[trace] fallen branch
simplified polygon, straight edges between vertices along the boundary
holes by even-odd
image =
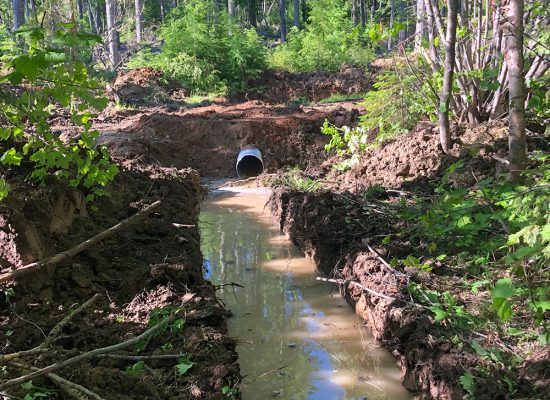
[[[5,274],[0,275],[0,282],[4,282],[24,275],[28,273],[33,272],[44,267],[55,265],[72,257],[101,241],[117,233],[123,229],[139,221],[149,214],[161,204],[161,200],[156,202],[110,228],[104,231],[68,250],[60,253],[44,260],[29,264],[20,268]]]
[[[407,277],[407,275],[395,269],[387,262],[380,256],[380,254],[369,245],[368,242],[364,242],[364,243],[372,254],[376,256],[377,258],[389,271],[397,276],[402,276]]]
[[[87,400],[91,399],[96,400],[105,400],[95,393],[86,388],[82,386],[67,380],[56,374],[52,373],[49,373],[45,375],[68,395],[77,400]],[[23,370],[38,371],[39,368],[23,364],[16,362],[10,362],[6,365]]]
[[[401,302],[413,306],[418,307],[424,309],[428,309],[428,307],[422,305],[417,303],[411,302],[394,297],[383,294],[375,291],[357,282],[353,281],[338,279],[333,279],[321,277],[317,277],[316,280],[344,285],[347,284],[351,286],[355,286],[367,292],[372,295],[386,299]]]
[[[60,369],[69,366],[85,359],[91,358],[101,354],[109,353],[123,349],[143,341],[156,333],[174,320],[175,316],[174,314],[147,330],[140,335],[118,344],[92,350],[78,355],[63,361],[58,362],[45,367],[23,376],[9,380],[1,384],[0,385],[0,391],[10,387],[15,386]]]
[[[73,318],[84,310],[98,299],[100,295],[96,294],[84,303],[58,323],[49,333],[44,341],[37,348],[45,348],[50,346],[62,332],[62,330]]]
[[[47,349],[43,348],[37,348],[39,347],[28,350],[26,350],[13,353],[5,354],[0,354],[0,363],[16,359],[21,358],[32,355],[36,355],[47,351]]]
[[[151,355],[147,355],[137,356],[129,355],[107,354],[100,354],[93,357],[96,358],[109,358],[125,360],[133,361],[152,360],[162,360],[184,358],[189,355],[183,354],[171,354]]]

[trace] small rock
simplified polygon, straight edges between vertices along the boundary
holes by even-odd
[[[272,397],[278,397],[282,395],[283,394],[283,390],[276,390],[272,392]]]
[[[292,348],[296,348],[297,346],[297,344],[295,343],[289,343],[288,342],[287,347]]]

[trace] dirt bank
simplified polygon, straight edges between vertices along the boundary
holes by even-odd
[[[272,212],[278,216],[280,227],[314,261],[321,272],[341,282],[341,292],[377,338],[396,356],[403,371],[403,385],[422,399],[462,399],[466,394],[458,378],[471,371],[477,381],[475,399],[511,399],[504,377],[514,382],[514,398],[544,398],[549,383],[547,374],[540,371],[550,367],[547,349],[538,348],[523,362],[510,370],[489,362],[465,345],[474,339],[488,347],[501,345],[496,338],[468,330],[464,333],[454,330],[453,326],[436,322],[431,311],[415,303],[409,292],[410,284],[421,283],[440,293],[448,292],[457,297],[466,310],[473,310],[484,294],[464,290],[465,276],[424,254],[424,260],[435,267],[428,274],[416,268],[399,266],[398,271],[386,264],[390,260],[402,260],[412,254],[419,255],[418,243],[402,234],[419,222],[402,220],[395,211],[413,205],[413,197],[432,194],[437,181],[450,164],[461,159],[465,165],[464,171],[450,176],[456,185],[467,186],[503,170],[493,157],[504,157],[506,150],[504,122],[466,128],[451,155],[443,156],[439,149],[436,128],[426,122],[409,134],[388,142],[380,148],[367,152],[356,166],[346,173],[331,171],[329,164],[304,172],[311,177],[323,178],[333,189],[316,192],[303,192],[287,187],[276,188],[271,199]],[[528,141],[531,150],[537,139],[531,137]],[[485,373],[481,376],[475,371],[481,366]]]
[[[235,176],[234,162],[240,149],[248,147],[257,147],[262,151],[267,172],[274,172],[285,166],[297,166],[304,168],[318,163],[323,155],[323,149],[329,138],[319,132],[325,119],[329,119],[339,126],[355,123],[359,112],[356,105],[352,102],[304,107],[272,106],[259,101],[252,101],[233,105],[223,104],[186,109],[170,112],[162,109],[115,111],[97,117],[93,124],[102,134],[98,143],[108,145],[113,158],[126,165],[158,165],[166,167],[186,168],[190,167],[197,170],[201,176],[220,177]],[[65,119],[53,121],[55,131],[70,135],[72,128],[64,125]]]
[[[176,323],[148,340],[112,353],[118,357],[90,358],[56,371],[59,375],[94,392],[105,399],[223,398],[222,388],[237,385],[239,377],[234,341],[226,336],[226,312],[215,297],[215,288],[203,280],[199,235],[197,227],[198,208],[201,192],[197,173],[189,169],[149,168],[122,171],[111,188],[111,197],[101,199],[91,207],[83,202],[79,193],[64,187],[49,191],[36,191],[23,186],[16,187],[7,201],[0,205],[0,256],[2,273],[62,251],[123,220],[148,204],[160,199],[163,203],[153,214],[134,226],[52,269],[30,275],[6,286],[0,300],[0,335],[5,338],[4,354],[29,349],[39,345],[54,326],[95,294],[100,294],[97,301],[69,321],[45,352],[22,359],[24,364],[40,368],[90,350],[119,343],[143,333],[152,326],[151,312],[161,316],[176,308],[182,308]],[[19,385],[7,390],[10,394],[21,397],[40,391],[49,392],[49,398],[64,399],[68,396],[54,387],[46,377],[33,378],[33,387],[24,389]],[[174,367],[187,357],[193,365],[186,373],[180,375]],[[3,381],[21,374],[16,368],[9,367]],[[182,355],[164,360],[159,355]]]
[[[259,100],[272,104],[283,104],[296,101],[306,102],[322,100],[336,94],[345,95],[355,95],[367,92],[372,87],[372,80],[369,72],[359,68],[349,67],[342,67],[338,72],[334,73],[317,72],[313,73],[291,73],[266,70],[260,76],[248,83],[249,89],[239,92],[231,93],[226,100],[232,103],[240,103],[252,100]],[[107,88],[107,93],[112,101],[139,106],[171,104],[175,106],[184,106],[189,104],[189,90],[176,81],[166,78],[161,71],[150,68],[138,68],[119,73],[117,77]]]

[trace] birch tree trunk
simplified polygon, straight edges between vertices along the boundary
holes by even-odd
[[[235,13],[235,9],[234,0],[228,0],[227,3],[228,10],[228,14],[230,17],[234,17]]]
[[[136,43],[141,43],[142,41],[143,24],[142,19],[143,5],[143,1],[141,0],[135,0],[135,31]]]
[[[424,0],[417,0],[416,7],[416,23],[414,47],[414,51],[417,52],[421,49],[422,40],[425,35],[426,25],[425,27],[426,21],[426,16],[425,9]]]
[[[509,133],[508,137],[510,169],[510,180],[518,183],[521,179],[521,172],[525,169],[526,161],[525,112],[524,106],[525,98],[525,94],[523,70],[523,13],[524,5],[523,0],[509,0],[507,14],[507,19],[503,27],[506,41],[505,59],[508,66],[509,74],[508,78],[509,98]]]
[[[116,19],[115,15],[116,9],[116,0],[105,0],[106,10],[107,35],[109,54],[110,60],[114,68],[116,68],[120,62],[120,56],[118,44],[118,33],[116,27]]]
[[[458,14],[459,0],[448,0],[448,16],[445,49],[446,47],[445,58],[443,84],[440,96],[439,115],[440,143],[444,153],[448,153],[451,142],[451,135],[449,123],[449,110],[452,88],[453,76],[455,64],[455,49]]]

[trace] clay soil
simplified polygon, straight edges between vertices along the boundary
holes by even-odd
[[[425,262],[432,263],[433,271],[425,274],[414,267],[390,269],[381,260],[402,259],[419,252],[418,244],[400,234],[415,227],[398,218],[394,210],[413,201],[414,196],[429,196],[449,165],[459,159],[464,161],[466,172],[450,175],[454,184],[464,187],[472,186],[478,180],[504,171],[493,157],[506,157],[506,123],[501,121],[491,123],[467,127],[461,131],[454,130],[456,143],[450,155],[443,156],[438,144],[438,129],[429,122],[421,123],[410,133],[388,142],[362,156],[360,162],[349,171],[342,173],[329,168],[334,160],[306,171],[303,176],[320,180],[325,188],[318,192],[302,192],[283,186],[276,188],[270,201],[273,214],[278,216],[280,227],[316,264],[319,270],[329,277],[341,280],[340,290],[350,304],[370,328],[376,338],[395,355],[403,371],[403,385],[421,399],[462,399],[466,394],[459,382],[460,376],[471,371],[480,383],[475,399],[505,399],[511,396],[500,378],[509,377],[515,382],[515,398],[548,398],[550,355],[547,347],[529,349],[533,354],[510,372],[490,365],[465,346],[460,346],[448,339],[462,335],[450,326],[435,322],[430,311],[412,304],[408,286],[411,282],[422,283],[431,289],[454,294],[468,310],[474,310],[486,293],[475,294],[463,289],[464,276],[425,254]],[[475,339],[487,346],[499,346],[498,339],[471,335],[464,340]],[[547,142],[536,137],[529,137],[529,149],[544,147]],[[389,298],[374,296],[350,282],[356,282]],[[487,369],[486,378],[480,377],[475,368],[481,366]],[[521,351],[521,342],[511,344]],[[387,236],[392,238],[389,243],[382,243]]]
[[[52,328],[95,294],[99,294],[99,300],[71,320],[46,352],[24,358],[23,362],[30,366],[43,367],[87,351],[119,343],[141,334],[148,329],[149,316],[156,309],[180,307],[183,326],[170,328],[138,346],[131,346],[113,354],[135,356],[173,354],[189,357],[194,366],[186,373],[180,376],[175,367],[180,358],[147,360],[133,368],[137,361],[114,358],[89,358],[57,371],[59,375],[90,390],[105,399],[141,399],[222,398],[222,387],[238,384],[240,371],[236,359],[235,342],[226,335],[226,312],[216,299],[214,287],[204,281],[197,223],[201,190],[197,173],[189,169],[182,170],[151,167],[122,171],[111,188],[111,197],[101,199],[91,207],[83,202],[79,192],[59,187],[51,191],[34,190],[21,184],[0,208],[0,260],[3,273],[68,249],[126,218],[150,203],[160,199],[163,203],[154,213],[134,226],[71,259],[55,267],[24,277],[4,288],[0,301],[0,336],[4,338],[3,354],[29,349],[41,344]],[[10,395],[22,398],[28,393],[49,391],[49,398],[66,399],[67,395],[42,376],[32,381],[33,386],[41,389],[24,389],[19,385],[7,390]],[[9,367],[1,381],[20,375],[21,371]]]

